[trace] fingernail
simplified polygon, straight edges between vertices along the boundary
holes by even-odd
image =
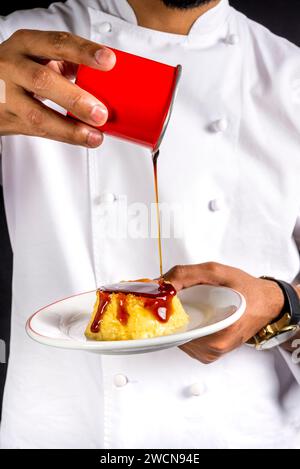
[[[93,148],[97,147],[102,143],[103,139],[103,137],[101,133],[96,131],[90,131],[87,138],[87,142],[88,146],[93,147]]]
[[[97,63],[97,64],[101,66],[103,70],[111,70],[114,66],[116,62],[116,57],[114,53],[114,52],[107,48],[103,48],[96,51],[95,55],[95,59]]]
[[[95,105],[92,109],[91,114],[90,114],[93,121],[99,125],[104,125],[108,118],[108,111],[106,107],[102,105]]]

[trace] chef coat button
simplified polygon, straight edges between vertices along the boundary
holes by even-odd
[[[231,45],[237,45],[239,43],[240,39],[238,35],[236,34],[230,34],[227,39],[227,43]]]
[[[121,374],[116,374],[113,379],[115,387],[122,387],[126,386],[128,382],[128,378],[125,375]]]
[[[212,127],[215,132],[225,132],[227,130],[228,126],[228,120],[225,118],[221,118],[213,123]]]
[[[97,202],[100,204],[104,204],[107,203],[107,204],[115,202],[116,198],[116,195],[112,193],[103,193],[97,198]]]
[[[222,210],[223,206],[223,201],[220,199],[214,199],[209,202],[209,208],[212,212],[216,212]]]
[[[199,382],[192,384],[190,387],[189,392],[191,396],[197,397],[202,395],[205,394],[206,390],[206,387],[204,383]]]
[[[102,33],[108,33],[112,31],[112,27],[111,23],[107,22],[106,22],[99,24],[99,32]]]

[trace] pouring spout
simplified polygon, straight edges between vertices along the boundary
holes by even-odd
[[[153,164],[156,165],[160,152],[160,150],[155,150],[153,151],[152,152],[152,156]]]

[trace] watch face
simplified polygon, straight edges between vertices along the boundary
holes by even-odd
[[[276,336],[262,344],[261,347],[262,350],[266,350],[274,348],[280,346],[294,337],[298,330],[298,328],[297,328],[290,331],[284,332]]]

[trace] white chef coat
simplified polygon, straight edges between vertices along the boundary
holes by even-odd
[[[2,138],[2,168],[6,211],[14,259],[11,353],[5,392],[1,432],[2,448],[292,448],[300,446],[300,408],[299,365],[292,365],[290,356],[283,357],[279,350],[260,353],[243,346],[211,366],[202,365],[177,349],[136,356],[107,357],[85,352],[54,349],[35,343],[24,332],[25,321],[32,312],[56,299],[92,289],[103,283],[135,278],[157,276],[158,265],[156,239],[113,236],[103,233],[103,224],[115,222],[126,196],[128,204],[145,203],[149,208],[154,199],[152,166],[146,149],[108,137],[100,149],[87,149],[31,137],[11,136]],[[300,136],[300,57],[298,48],[235,11],[225,0],[197,20],[186,37],[138,27],[134,13],[125,0],[68,0],[66,4],[56,3],[49,8],[14,13],[0,20],[1,39],[7,39],[16,29],[67,30],[98,42],[167,63],[183,65],[183,77],[173,115],[163,143],[159,166],[160,198],[164,205],[185,207],[176,216],[176,223],[185,228],[184,235],[163,240],[165,270],[173,265],[214,261],[234,265],[254,275],[266,274],[291,281],[299,272],[299,256],[293,233],[298,218],[300,202]],[[130,222],[134,228],[135,218],[132,212]]]

